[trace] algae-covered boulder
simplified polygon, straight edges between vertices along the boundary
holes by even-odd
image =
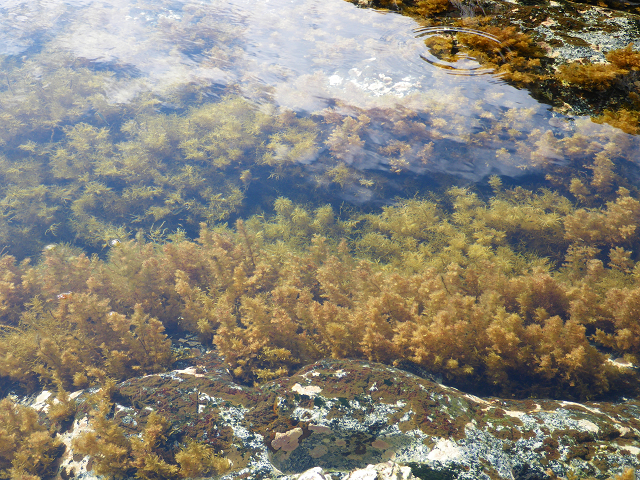
[[[416,478],[468,479],[582,478],[587,477],[606,478],[640,466],[640,404],[634,400],[582,404],[564,401],[479,398],[400,369],[369,362],[350,360],[324,360],[302,368],[297,374],[252,388],[234,383],[223,362],[214,352],[208,352],[181,370],[131,379],[117,385],[113,394],[113,421],[128,437],[140,434],[152,415],[162,417],[171,428],[167,440],[179,443],[187,436],[210,447],[230,462],[230,470],[221,477],[228,479],[245,478],[412,478],[405,470],[391,468],[392,463],[408,468]],[[84,478],[92,464],[75,450],[73,437],[92,427],[85,413],[80,413],[65,441],[68,447],[60,471],[64,477]],[[362,471],[358,476],[347,477],[348,472]]]

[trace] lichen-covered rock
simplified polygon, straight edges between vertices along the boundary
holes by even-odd
[[[345,480],[411,480],[416,478],[412,473],[410,468],[405,466],[400,466],[393,462],[382,463],[384,464],[369,465],[365,468],[356,470],[349,473]]]
[[[481,399],[395,369],[365,362],[343,361],[324,361],[309,366],[287,380],[265,386],[262,392],[274,394],[274,403],[264,402],[274,410],[275,417],[264,432],[265,438],[275,438],[275,433],[289,425],[303,430],[299,447],[289,452],[273,451],[270,460],[281,471],[294,473],[314,465],[346,471],[367,463],[376,463],[391,459],[402,464],[411,466],[415,473],[440,471],[457,478],[481,478],[485,475],[510,478],[533,474],[540,478],[568,475],[572,472],[581,475],[605,475],[639,464],[638,423],[639,405],[635,402],[616,404],[597,403],[581,404],[557,401],[509,401],[497,399]],[[298,393],[302,388],[314,391],[310,396]]]
[[[638,70],[640,58],[640,23],[638,19],[638,3],[610,0],[569,2],[561,0],[348,0],[361,6],[388,8],[416,18],[425,27],[419,31],[435,58],[429,62],[445,69],[469,56],[481,63],[485,73],[489,69],[506,81],[528,88],[539,101],[552,104],[556,110],[569,115],[590,115],[599,123],[607,123],[628,133],[636,134],[640,133],[640,114],[638,100]]]
[[[343,477],[343,480],[414,480],[417,478],[412,473],[410,467],[397,465],[395,462],[391,461],[374,465],[371,464],[364,468],[354,470],[344,475],[337,473],[335,476]],[[295,480],[331,480],[335,477],[333,474],[326,472],[320,467],[314,467],[297,476],[294,476]]]
[[[222,477],[229,480],[242,478],[363,479],[402,479],[436,477],[452,479],[512,478],[606,477],[640,465],[640,405],[636,400],[613,403],[579,403],[544,400],[510,400],[476,397],[398,369],[369,362],[348,360],[325,360],[305,367],[295,375],[252,388],[235,384],[220,358],[212,351],[198,357],[196,364],[164,374],[150,375],[126,381],[117,386],[114,419],[132,435],[139,433],[151,410],[155,411],[171,423],[174,431],[212,446],[232,462],[232,470]],[[64,477],[85,478],[88,463],[76,460],[64,463]],[[80,414],[73,425],[75,430],[86,428],[85,414]]]

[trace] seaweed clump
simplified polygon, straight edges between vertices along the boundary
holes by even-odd
[[[164,332],[165,328],[160,321],[145,314],[140,306],[134,306],[127,316],[110,309],[108,298],[101,298],[91,293],[68,290],[49,290],[46,283],[62,281],[70,276],[62,271],[75,267],[85,283],[92,283],[90,272],[97,259],[91,261],[85,255],[74,256],[64,247],[59,247],[56,252],[49,255],[42,269],[36,269],[25,272],[22,278],[23,295],[34,294],[20,318],[18,325],[5,325],[5,332],[2,339],[3,346],[14,345],[3,352],[1,360],[3,375],[18,379],[30,389],[38,385],[56,385],[65,389],[76,387],[82,388],[96,383],[100,384],[107,378],[123,379],[135,375],[159,372],[172,363],[171,343]],[[78,286],[79,277],[65,283],[67,289]],[[38,273],[43,273],[45,277],[54,275],[48,278],[38,278]],[[55,278],[57,271],[62,277]]]
[[[546,77],[541,62],[544,53],[531,36],[520,31],[515,26],[497,26],[491,23],[488,17],[480,16],[461,19],[458,33],[449,38],[449,54],[456,53],[446,58],[447,51],[443,49],[443,35],[437,35],[426,39],[425,43],[428,47],[433,48],[436,54],[445,55],[446,60],[455,60],[457,55],[463,54],[471,57],[480,63],[484,68],[488,68],[503,79],[518,86],[529,86],[535,82],[539,82]]]
[[[639,301],[635,233],[640,226],[640,202],[623,188],[603,207],[576,207],[573,200],[550,191],[503,190],[497,177],[490,182],[496,193],[487,202],[467,189],[451,188],[445,201],[409,200],[384,208],[381,214],[338,216],[330,205],[310,210],[287,199],[276,200],[274,218],[259,216],[237,222],[234,229],[201,227],[200,237],[194,243],[179,235],[164,244],[126,240],[111,250],[108,261],[71,255],[61,246],[45,252],[43,260],[34,266],[3,260],[15,272],[16,280],[2,286],[6,309],[20,313],[18,326],[6,325],[1,343],[0,374],[32,388],[43,383],[70,385],[101,384],[107,376],[124,378],[167,368],[172,362],[164,329],[196,333],[203,342],[216,344],[237,379],[250,384],[288,375],[296,368],[324,357],[359,357],[390,364],[409,361],[444,377],[455,386],[487,394],[513,396],[545,396],[582,399],[633,391],[634,369],[609,361],[620,356],[635,366],[640,360],[640,345],[633,318]],[[71,327],[50,333],[51,322]],[[95,337],[83,333],[85,323]]]
[[[63,448],[62,442],[52,434],[39,421],[37,412],[31,408],[16,404],[8,398],[0,400],[0,463],[0,479],[12,479],[37,480],[51,476],[54,472],[55,461],[60,454]]]
[[[605,90],[609,88],[617,81],[621,81],[624,76],[631,74],[640,70],[640,53],[633,50],[633,43],[630,43],[624,48],[612,50],[605,54],[606,63],[594,64],[583,64],[576,62],[570,64],[564,65],[559,68],[559,78],[563,81],[575,86],[585,89]],[[633,95],[637,98],[637,93]]]
[[[96,395],[96,409],[89,424],[90,429],[74,441],[75,450],[84,455],[89,455],[93,461],[93,470],[96,474],[115,479],[136,477],[144,480],[194,478],[222,474],[230,468],[230,461],[216,454],[209,445],[194,441],[178,442],[169,422],[154,411],[147,415],[145,425],[140,437],[127,435],[124,430],[110,415],[113,406],[110,397],[115,384],[108,382]]]

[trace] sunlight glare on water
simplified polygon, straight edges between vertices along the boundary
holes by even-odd
[[[593,125],[588,119],[566,119],[550,113],[548,106],[538,103],[526,91],[513,88],[491,74],[469,75],[480,67],[470,58],[446,66],[434,59],[423,42],[424,33],[413,20],[396,14],[362,9],[341,0],[267,0],[259,2],[244,0],[197,2],[134,2],[122,0],[56,2],[56,0],[4,3],[2,54],[27,54],[38,46],[64,51],[95,66],[115,71],[107,92],[110,103],[126,103],[142,92],[150,91],[160,95],[168,89],[187,83],[222,88],[234,85],[246,98],[296,110],[301,114],[321,114],[329,108],[344,116],[357,116],[366,111],[370,122],[360,134],[363,144],[351,146],[342,160],[355,169],[403,170],[421,174],[437,172],[477,181],[493,173],[514,176],[567,161],[553,141],[584,131],[585,135],[615,136],[623,142],[637,144],[637,140],[610,127]],[[391,127],[390,112],[408,111],[413,111],[414,121],[426,125],[423,134],[409,137]],[[397,140],[406,142],[399,165],[394,167],[379,149]],[[315,160],[307,155],[299,161],[307,165]],[[431,145],[427,157],[424,153],[424,145]]]

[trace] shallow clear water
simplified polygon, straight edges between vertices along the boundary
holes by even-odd
[[[169,114],[181,114],[203,103],[216,102],[229,92],[249,100],[251,106],[270,115],[290,110],[315,122],[315,144],[296,151],[287,145],[272,146],[273,164],[288,155],[286,168],[294,168],[298,184],[326,190],[322,195],[361,204],[371,201],[388,202],[395,195],[414,195],[422,186],[406,190],[407,179],[428,182],[437,177],[463,183],[484,181],[492,174],[515,177],[583,167],[604,150],[633,169],[638,164],[638,139],[608,126],[593,124],[589,118],[568,118],[551,111],[549,107],[534,100],[527,91],[513,88],[469,58],[448,64],[433,57],[423,42],[425,31],[411,19],[391,13],[357,8],[341,0],[190,1],[3,1],[0,18],[0,52],[16,71],[7,71],[3,103],[19,110],[39,87],[45,93],[51,84],[46,75],[63,66],[83,67],[102,75],[96,93],[78,93],[78,85],[68,81],[64,87],[82,99],[60,101],[52,111],[53,120],[30,131],[28,123],[39,121],[38,112],[25,107],[5,136],[5,153],[13,162],[24,162],[25,142],[35,141],[45,151],[47,142],[63,142],[63,135],[78,121],[107,129],[113,143],[122,139],[125,125],[140,111],[151,112],[141,99],[148,95],[159,100],[154,110],[166,124]],[[271,174],[263,161],[258,169],[261,181],[289,175],[279,163]],[[102,179],[94,158],[91,171],[113,191],[123,191],[123,180]],[[124,182],[150,188],[157,180],[141,178]],[[172,161],[190,161],[175,149]],[[350,172],[335,180],[340,164]],[[41,167],[60,177],[53,163]],[[122,155],[122,145],[103,159]],[[50,150],[37,157],[53,159]],[[384,177],[385,190],[375,183]],[[113,223],[123,224],[124,213]],[[594,141],[598,148],[584,147]]]
[[[516,89],[468,57],[449,64],[432,55],[422,40],[434,32],[401,15],[358,8],[342,0],[108,1],[30,1],[0,2],[0,257],[5,263],[0,299],[10,332],[25,318],[25,329],[36,328],[31,352],[40,353],[40,331],[67,322],[69,330],[54,331],[78,352],[92,350],[74,334],[81,309],[88,338],[103,321],[105,341],[117,340],[134,310],[161,320],[170,332],[179,328],[216,342],[237,377],[272,379],[314,355],[361,356],[395,363],[390,345],[395,341],[410,366],[433,368],[465,384],[513,391],[523,396],[575,389],[581,396],[601,395],[609,389],[607,358],[592,350],[594,342],[609,353],[615,340],[627,343],[637,300],[637,234],[640,205],[628,192],[639,186],[640,139],[586,117],[567,117],[533,99],[526,90]],[[214,228],[239,219],[248,220],[194,244],[157,245],[196,236],[201,224]],[[34,260],[20,264],[23,286],[5,253]],[[90,381],[68,374],[70,384],[84,388]],[[108,258],[106,262],[81,256],[79,250]],[[638,353],[630,342],[616,354]],[[95,352],[108,351],[98,333]],[[322,350],[310,345],[324,335]],[[74,363],[82,377],[85,364]],[[28,360],[4,363],[31,365]]]
[[[39,45],[85,59],[95,67],[127,74],[125,79],[116,77],[106,93],[111,103],[125,103],[146,90],[162,95],[167,89],[190,83],[207,86],[236,86],[248,98],[264,97],[266,86],[270,102],[299,112],[314,113],[338,102],[353,108],[410,108],[437,128],[443,139],[466,144],[470,134],[486,129],[486,121],[511,123],[526,134],[535,129],[548,130],[561,137],[574,129],[574,124],[549,113],[548,107],[532,99],[527,91],[513,88],[492,75],[468,76],[456,74],[483,70],[470,58],[454,64],[436,61],[422,42],[419,26],[411,19],[392,13],[361,9],[342,1],[296,0],[181,2],[111,0],[107,1],[75,1],[3,2],[0,54],[29,56],[30,49]],[[529,163],[525,160],[509,165],[496,159],[486,149],[467,146],[463,147],[468,161],[482,164],[469,169],[443,164],[435,168],[478,180],[491,171],[512,176]],[[514,149],[513,143],[502,137],[501,148]],[[381,160],[363,161],[362,168],[376,166]],[[551,161],[563,161],[551,152],[547,157]],[[424,168],[412,164],[411,169],[423,174]],[[438,64],[454,69],[437,68]]]

